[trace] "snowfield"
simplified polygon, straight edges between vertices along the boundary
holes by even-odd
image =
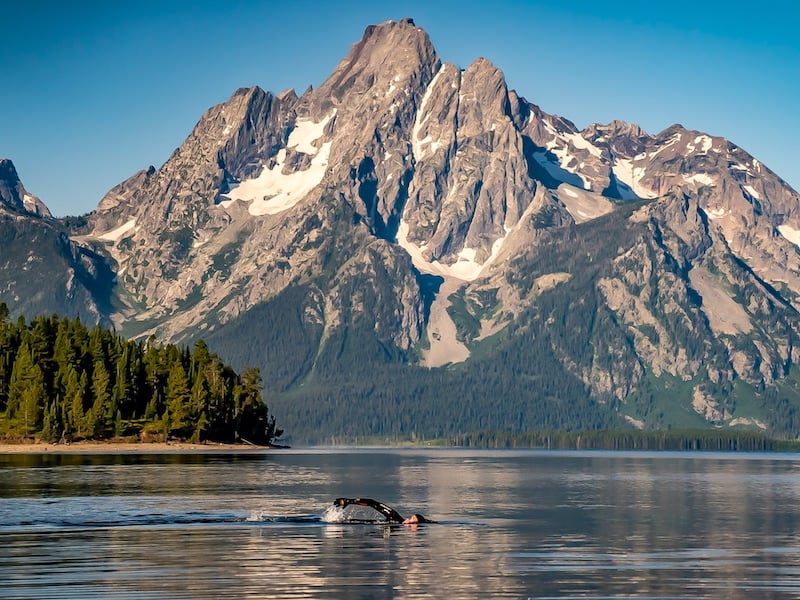
[[[299,202],[321,182],[327,169],[331,143],[314,144],[323,136],[325,127],[335,114],[335,110],[318,123],[309,120],[299,119],[287,142],[286,147],[278,152],[275,165],[270,168],[266,166],[258,177],[242,182],[225,196],[228,200],[223,201],[221,205],[226,208],[238,200],[250,202],[249,213],[254,216],[279,213],[288,210]],[[288,173],[284,172],[287,153],[287,149],[306,154],[312,157],[311,163],[307,169]]]

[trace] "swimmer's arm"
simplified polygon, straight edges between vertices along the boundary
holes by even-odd
[[[396,523],[402,523],[405,519],[396,510],[387,505],[370,498],[337,498],[333,503],[338,506],[343,507],[351,504],[370,507],[385,516],[388,521]]]

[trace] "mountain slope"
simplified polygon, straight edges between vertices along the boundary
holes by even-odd
[[[91,292],[99,317],[112,318],[125,334],[188,342],[203,336],[234,365],[260,365],[279,421],[300,440],[322,440],[331,435],[444,435],[479,429],[708,426],[750,426],[789,436],[800,433],[793,416],[800,398],[795,384],[800,301],[800,196],[759,161],[728,141],[675,125],[655,135],[621,121],[579,129],[567,119],[546,113],[507,86],[502,71],[482,57],[463,69],[441,60],[424,30],[406,19],[370,26],[326,81],[299,96],[291,89],[276,95],[256,87],[237,90],[228,101],[206,111],[188,138],[160,169],[145,169],[111,190],[87,218],[60,222],[40,217],[41,227],[69,227],[73,250],[105,258],[117,281],[106,299]],[[19,213],[19,194],[5,203]]]
[[[5,302],[12,313],[33,315],[57,313],[80,317],[87,322],[109,323],[108,316],[112,310],[112,287],[114,275],[104,258],[90,249],[79,245],[69,239],[68,228],[51,217],[49,210],[41,200],[27,192],[10,160],[0,158],[0,238],[2,245],[0,256],[0,301]]]

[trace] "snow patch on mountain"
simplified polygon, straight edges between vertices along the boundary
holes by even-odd
[[[564,136],[566,140],[570,141],[576,148],[588,150],[592,154],[597,157],[600,157],[602,153],[601,149],[596,146],[576,132],[572,134],[568,134]]]
[[[431,115],[425,113],[428,102],[440,76],[448,66],[443,63],[430,83],[427,87],[415,116],[415,122],[412,129],[411,142],[412,140],[412,151],[415,159],[418,163],[422,159],[424,152],[424,146],[429,146],[431,154],[435,154],[436,150],[443,145],[440,140],[434,141],[429,134],[420,140],[420,136],[422,129]]]
[[[23,194],[23,205],[25,209],[29,212],[35,213],[37,207],[36,203],[36,199],[28,194]]]
[[[393,93],[397,88],[395,84],[400,81],[400,77],[399,75],[395,75],[395,77],[389,82],[389,86],[387,91],[386,93],[386,97],[387,97],[393,94]]]
[[[692,142],[688,143],[686,147],[688,151],[693,152],[698,151],[697,147],[699,144],[699,153],[706,154],[711,149],[713,144],[713,140],[709,136],[705,135],[698,135]]]
[[[512,229],[505,227],[505,235],[494,241],[491,254],[484,264],[476,261],[476,249],[465,247],[459,252],[456,262],[450,265],[443,264],[436,260],[430,261],[425,258],[426,244],[419,246],[408,240],[409,224],[401,219],[397,235],[397,244],[409,254],[415,267],[421,272],[464,281],[473,281],[481,276],[482,271],[493,263],[499,254]]]
[[[687,183],[699,183],[702,185],[710,186],[714,185],[714,181],[711,176],[706,173],[697,173],[690,175],[684,175],[683,178]]]
[[[561,170],[568,172],[573,175],[573,178],[579,180],[582,184],[577,186],[586,189],[590,189],[590,182],[582,176],[579,172],[581,165],[577,159],[569,152],[568,148],[559,147],[555,142],[551,142],[548,146],[548,150],[558,159],[558,164]],[[540,160],[540,164],[554,177],[559,180],[568,183],[572,183],[562,177],[560,178],[555,174],[544,164]],[[542,153],[534,153],[535,158],[540,159],[536,155]]]
[[[714,220],[720,219],[725,217],[727,215],[731,212],[722,208],[716,208],[714,209],[709,209],[705,211],[709,219]]]
[[[565,184],[561,184],[556,191],[558,198],[567,209],[572,216],[576,223],[582,223],[594,219],[614,211],[614,205],[608,200],[597,193],[591,192]]]
[[[750,185],[744,185],[743,188],[751,197],[757,200],[761,200],[761,197],[757,191]]]
[[[552,150],[546,151],[537,151],[533,153],[533,157],[546,172],[557,181],[579,188],[584,188],[588,185],[586,181],[572,169],[569,170],[562,165],[562,156],[565,151],[560,155]]]
[[[633,161],[629,159],[625,159],[615,158],[612,169],[615,177],[630,188],[639,198],[646,199],[653,199],[657,197],[657,194],[643,185],[641,181],[645,174],[644,168],[634,166]]]
[[[324,134],[324,129],[336,111],[334,111],[319,122],[303,119],[298,120],[287,141],[286,147],[278,152],[275,164],[270,168],[266,166],[258,177],[244,181],[223,197],[229,198],[220,204],[226,208],[238,200],[251,203],[248,210],[251,215],[256,216],[279,213],[291,208],[299,202],[321,182],[327,169],[331,145],[331,142],[317,144]],[[306,169],[290,173],[284,173],[287,149],[306,154],[312,157],[310,164]]]
[[[116,228],[103,234],[97,235],[97,238],[104,241],[108,241],[117,242],[134,229],[136,225],[136,219],[133,218]]]
[[[676,133],[657,150],[650,155],[650,158],[653,158],[662,152],[680,141],[682,137],[682,133]]]
[[[789,241],[796,245],[800,248],[800,230],[795,229],[789,225],[783,224],[777,227],[780,234]]]
[[[335,110],[318,123],[309,120],[299,119],[296,124],[290,135],[286,146],[290,149],[294,148],[297,151],[314,156],[319,150],[313,143],[323,136],[325,128],[330,120],[335,116],[336,110]]]

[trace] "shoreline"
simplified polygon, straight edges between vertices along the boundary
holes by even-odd
[[[269,452],[275,449],[265,446],[256,446],[240,444],[171,442],[129,442],[81,441],[68,444],[61,444],[34,442],[22,443],[0,443],[0,455],[9,454],[78,454],[82,453],[103,454],[137,454],[192,453],[257,453]]]

